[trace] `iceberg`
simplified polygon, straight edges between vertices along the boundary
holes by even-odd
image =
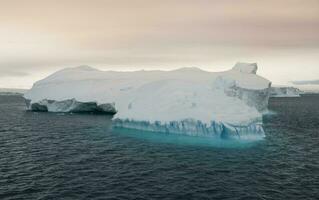
[[[113,114],[113,126],[117,128],[125,128],[167,133],[209,137],[246,139],[257,138],[263,138],[265,134],[262,127],[262,115],[267,109],[270,92],[271,82],[256,74],[258,68],[256,63],[237,63],[232,69],[222,72],[212,72],[204,71],[198,68],[185,68],[169,71],[147,71],[143,70],[131,72],[101,71],[88,66],[82,66],[63,69],[35,83],[31,89],[25,93],[27,109],[34,111],[61,112],[99,112]]]
[[[300,94],[303,92],[297,88],[293,87],[283,86],[279,86],[277,87],[271,87],[270,97],[300,97]]]

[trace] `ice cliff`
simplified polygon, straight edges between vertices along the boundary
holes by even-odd
[[[24,96],[26,100],[28,109],[35,111],[64,112],[102,112],[114,114],[113,127],[136,129],[159,132],[227,138],[261,138],[265,136],[262,127],[262,112],[267,109],[271,83],[267,80],[257,75],[257,63],[237,63],[231,70],[220,72],[209,72],[196,68],[183,68],[171,71],[143,71],[128,72],[102,71],[86,66],[63,69],[35,83],[32,88]]]

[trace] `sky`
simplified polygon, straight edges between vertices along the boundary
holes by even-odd
[[[183,67],[197,67],[210,71],[221,71],[229,69],[237,62],[257,62],[259,67],[258,74],[265,77],[277,85],[285,85],[295,83],[302,85],[310,82],[318,85],[319,75],[319,0],[269,0],[265,1],[255,0],[140,0],[34,0],[23,1],[19,0],[0,0],[0,88],[30,88],[34,82],[62,68],[83,65],[88,65],[103,70],[115,70],[128,71],[143,69],[150,70],[155,69],[168,70]]]

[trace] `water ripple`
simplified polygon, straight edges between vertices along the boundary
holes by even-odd
[[[0,97],[0,175],[0,199],[318,199],[319,193],[319,145],[319,112],[318,97],[270,99],[270,107],[276,114],[264,115],[265,140],[253,145],[237,145],[229,144],[226,149],[223,145],[191,141],[195,138],[182,138],[165,135],[146,135],[140,132],[132,133],[117,133],[110,130],[111,122],[109,116],[97,115],[77,115],[25,112],[22,99],[18,97]]]

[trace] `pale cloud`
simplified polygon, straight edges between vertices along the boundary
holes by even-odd
[[[24,72],[8,71],[4,70],[0,70],[0,78],[3,77],[23,77],[28,75],[28,73]]]
[[[188,66],[195,66],[212,71],[218,71],[228,69],[237,61],[259,62],[260,73],[278,84],[285,84],[297,79],[302,80],[316,79],[319,74],[319,63],[318,59],[319,53],[319,0],[270,0],[266,1],[248,0],[165,0],[161,1],[139,0],[66,0],[62,1],[48,0],[0,0],[0,72],[14,71],[18,73],[25,73],[31,75],[23,77],[16,76],[8,81],[4,79],[0,80],[1,86],[25,85],[29,88],[35,80],[64,67],[87,64],[103,69],[121,70],[142,69],[169,69]]]
[[[300,81],[293,81],[292,83],[296,85],[319,85],[319,80],[304,80]]]

